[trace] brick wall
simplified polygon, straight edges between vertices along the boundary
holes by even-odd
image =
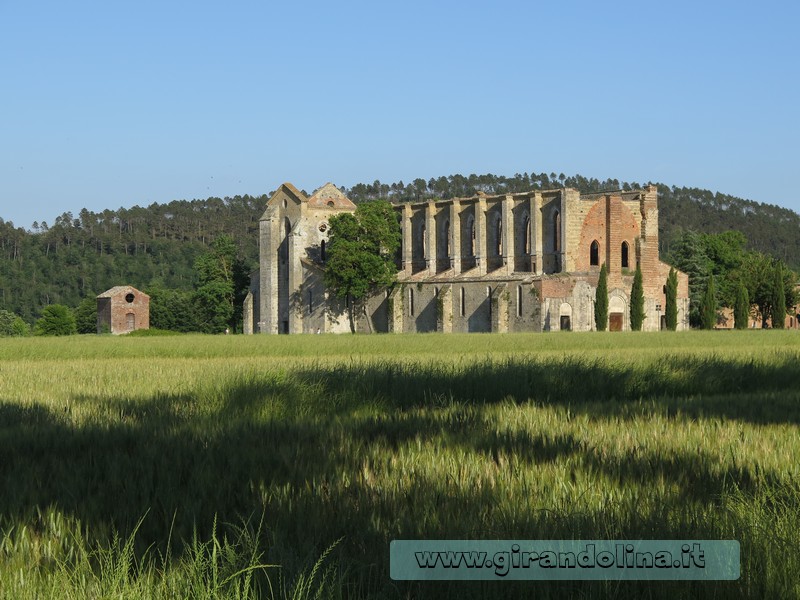
[[[114,334],[121,334],[140,329],[149,329],[149,306],[150,300],[149,296],[131,287],[114,288],[107,297],[98,297],[98,333],[109,331]]]

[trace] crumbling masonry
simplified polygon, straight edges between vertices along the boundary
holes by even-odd
[[[582,195],[571,188],[553,190],[428,201],[395,206],[402,233],[402,248],[397,258],[398,284],[369,300],[367,312],[376,332],[493,332],[593,330],[595,292],[602,263],[608,268],[609,329],[629,330],[629,297],[636,265],[640,265],[643,275],[646,315],[643,330],[664,329],[665,289],[669,266],[658,259],[658,203],[655,185],[641,190]],[[356,206],[330,182],[308,197],[286,182],[272,196],[260,221],[260,267],[253,274],[244,309],[245,333],[350,332],[346,303],[327,293],[323,279],[329,218],[336,213],[354,211]],[[678,330],[688,329],[688,277],[678,272]],[[362,315],[355,327],[362,332],[369,329]]]

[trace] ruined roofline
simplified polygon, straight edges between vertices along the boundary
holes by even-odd
[[[285,188],[289,191],[300,200],[307,199],[306,195],[295,187],[292,183],[288,182],[284,182],[277,188],[273,195],[273,196],[277,194],[281,189],[281,188]]]
[[[621,189],[615,189],[613,190],[607,190],[582,194],[581,195],[582,198],[598,198],[603,197],[609,195],[619,195],[628,194],[632,192],[626,192]],[[636,190],[632,193],[640,193],[642,190]]]
[[[614,190],[610,190],[581,194],[581,199],[591,199],[593,200],[607,196],[621,196],[625,200],[638,200],[644,193],[653,192],[657,193],[657,186],[651,185],[640,189],[624,191],[620,189]]]
[[[557,196],[567,191],[578,191],[573,188],[553,188],[555,189],[541,190],[535,189],[524,192],[518,192],[488,195],[480,192],[476,195],[468,197],[455,197],[446,199],[438,198],[434,198],[423,200],[416,200],[392,203],[396,207],[401,207],[406,205],[417,206],[424,206],[431,202],[438,204],[444,204],[451,203],[455,201],[466,203],[476,202],[482,199],[486,201],[501,201],[509,195],[514,199],[525,199],[530,197],[537,193],[543,196]]]
[[[299,190],[292,184],[288,182],[284,182],[271,194],[266,203],[268,207],[278,195],[283,191],[294,197],[299,202],[307,201],[307,196],[303,192]]]
[[[307,202],[307,198],[304,193],[299,190],[292,184],[288,182],[284,182],[272,193],[267,201],[264,211],[259,219],[259,222],[269,220],[270,218],[270,211],[275,205],[276,199],[282,191],[288,195],[293,196],[297,201],[299,203]]]

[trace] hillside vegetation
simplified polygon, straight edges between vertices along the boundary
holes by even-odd
[[[195,282],[194,263],[216,237],[226,233],[234,239],[246,267],[256,267],[258,222],[269,195],[173,201],[169,203],[97,212],[82,209],[78,215],[63,213],[51,223],[37,221],[28,229],[0,220],[0,309],[14,312],[32,324],[47,304],[64,304],[72,307],[115,285],[128,284],[146,290],[149,286],[189,291]],[[666,258],[672,242],[683,228],[710,234],[735,229],[745,234],[749,248],[775,256],[797,271],[800,266],[800,217],[791,210],[703,190],[659,185],[661,253]],[[493,175],[458,175],[386,184],[376,181],[371,184],[360,183],[344,190],[356,203],[373,198],[386,198],[394,202],[470,196],[480,190],[490,194],[567,186],[586,192],[636,188],[640,185],[611,179],[601,181],[584,177],[525,173],[509,177]]]

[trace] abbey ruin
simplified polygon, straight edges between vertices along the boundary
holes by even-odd
[[[653,331],[664,328],[665,286],[670,267],[658,259],[658,199],[655,185],[644,189],[583,195],[571,188],[426,201],[394,206],[402,231],[402,248],[397,260],[397,284],[368,301],[367,313],[376,332],[456,332],[589,331],[594,329],[594,302],[601,264],[607,264],[610,330],[629,330],[629,298],[636,266],[642,267],[646,314],[643,329]],[[323,333],[351,331],[346,302],[327,294],[323,278],[330,217],[338,212],[355,210],[355,206],[336,186],[327,183],[309,197],[287,182],[273,194],[260,221],[260,264],[253,276],[244,309],[244,333]],[[688,277],[678,272],[678,330],[688,329]],[[360,332],[369,330],[363,314],[355,326]]]

